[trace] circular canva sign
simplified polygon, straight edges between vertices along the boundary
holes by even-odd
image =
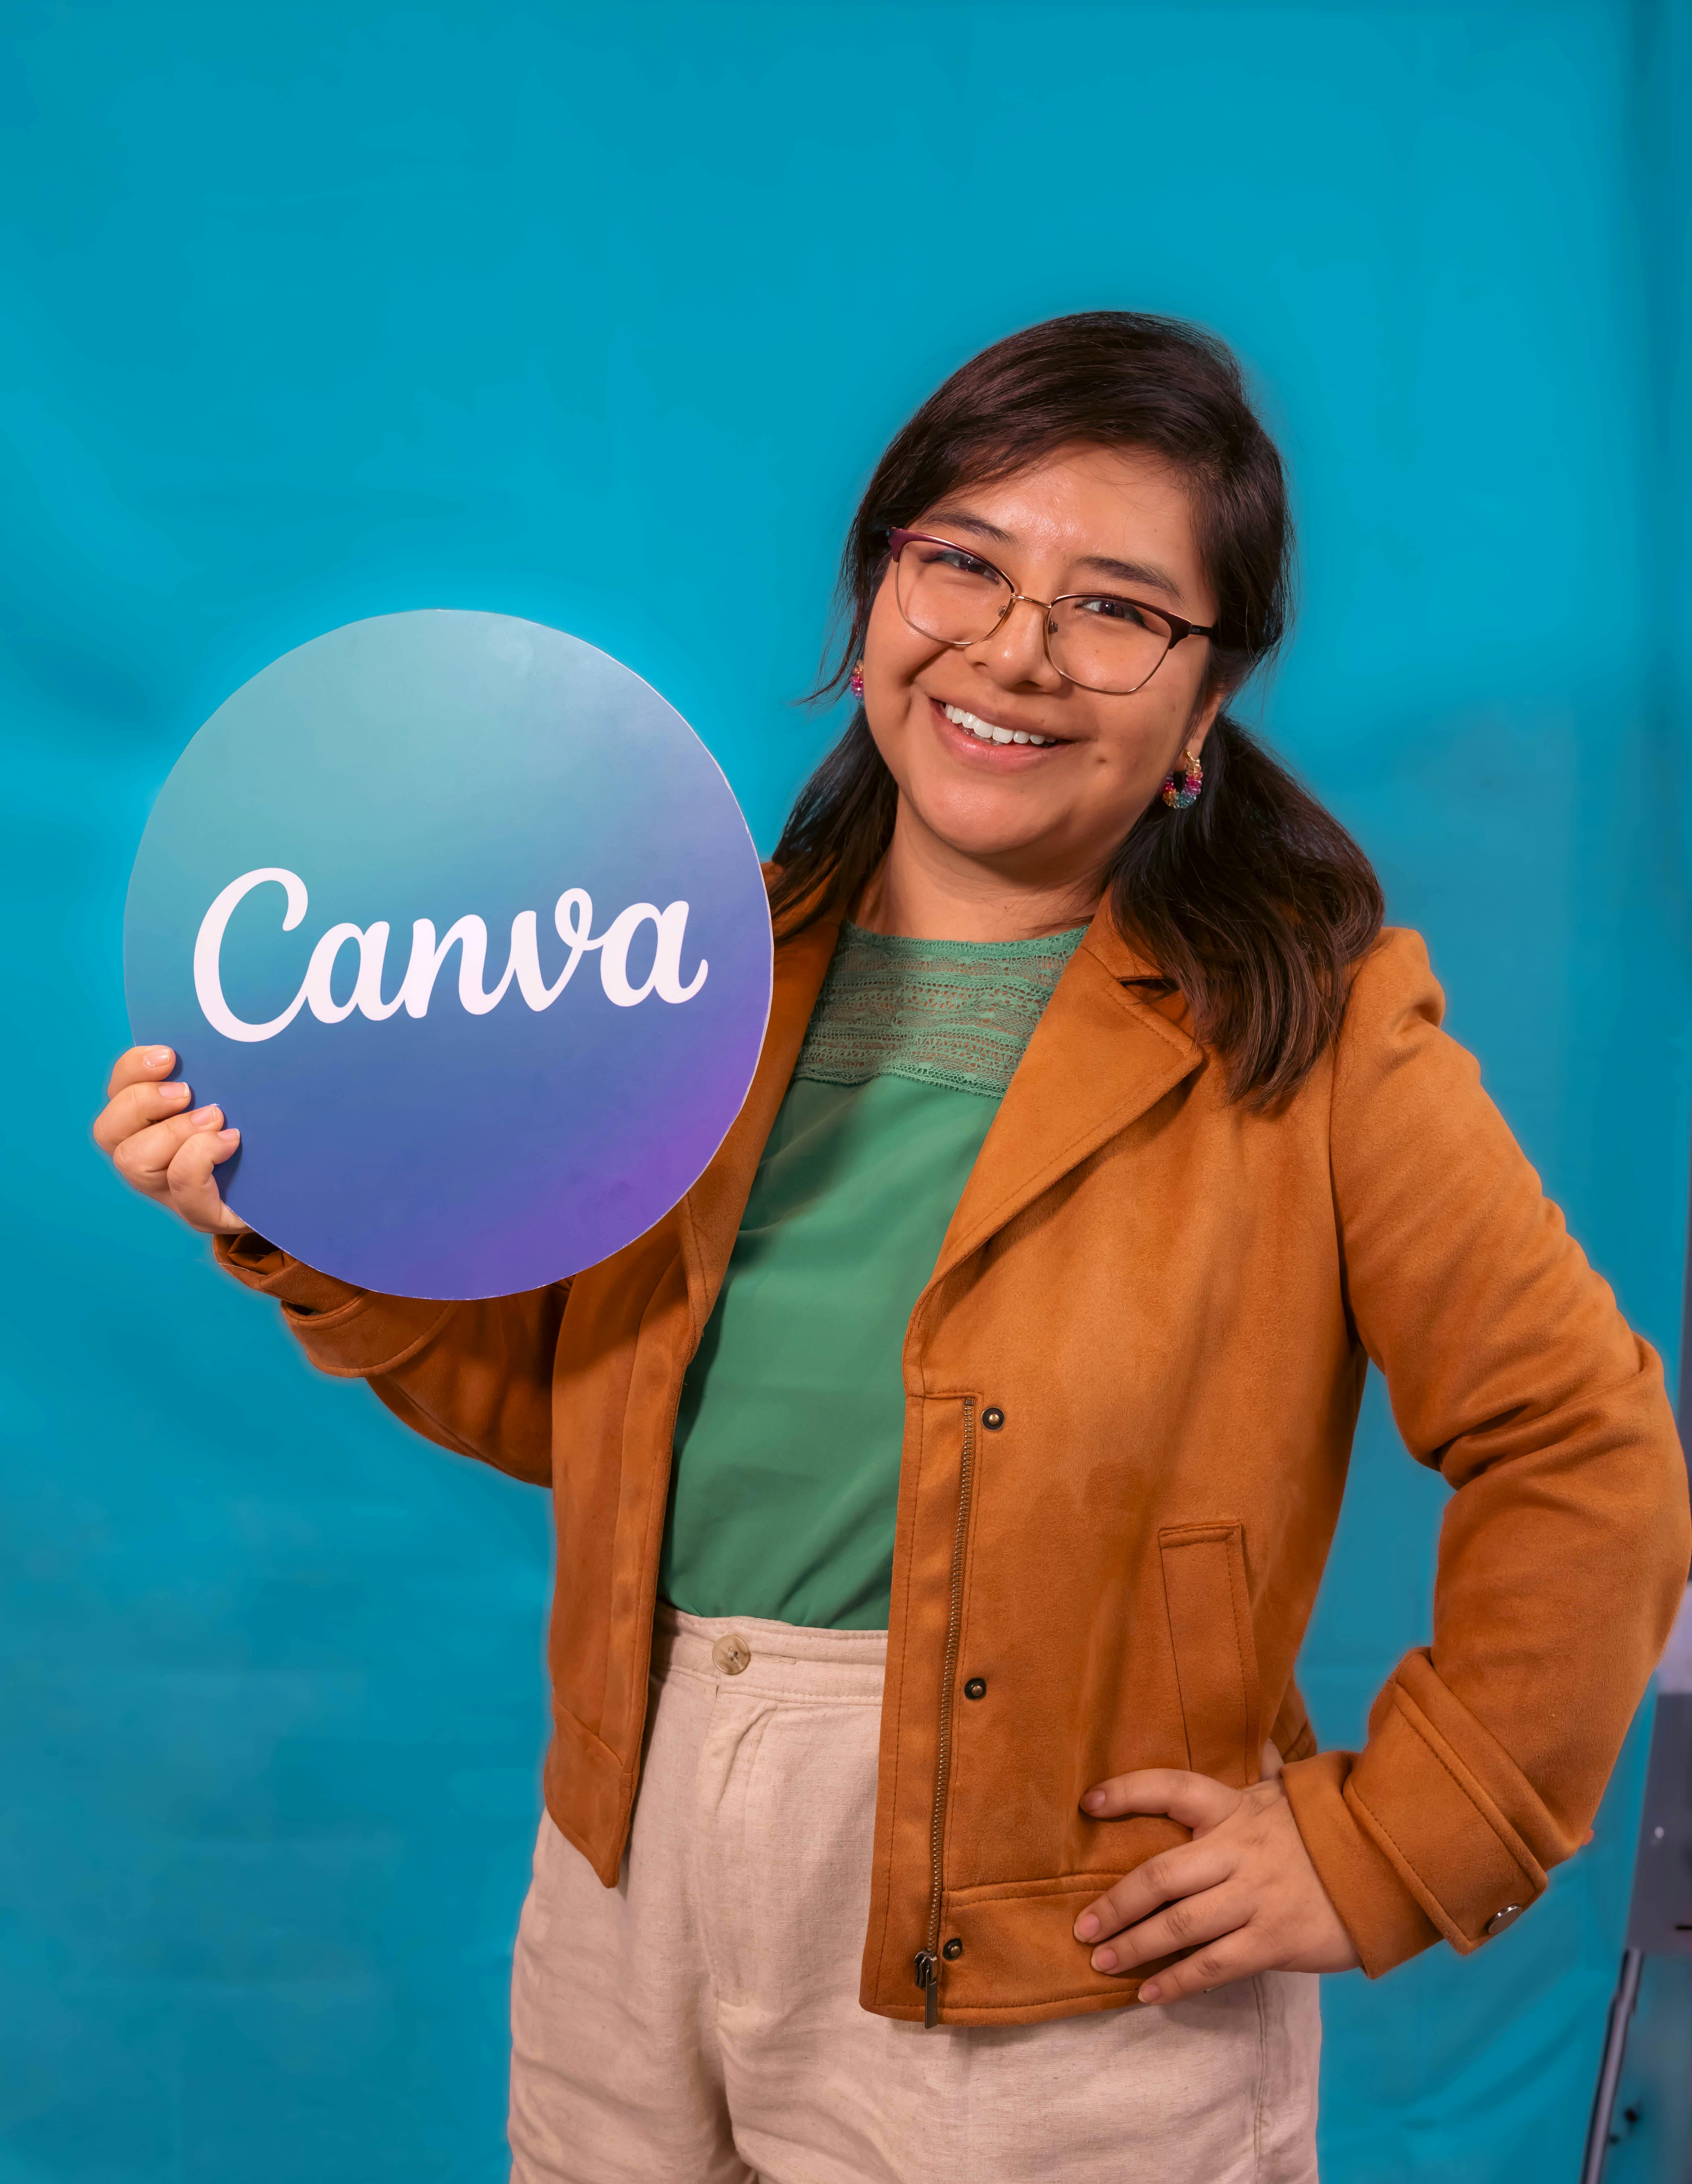
[[[161,791],[136,859],[125,922],[126,987],[135,1039],[172,1045],[198,1102],[217,1102],[242,1134],[239,1152],[217,1172],[228,1203],[257,1231],[309,1264],[361,1286],[441,1300],[507,1295],[580,1271],[630,1242],[677,1202],[707,1166],[745,1097],[766,1029],[772,943],[765,887],[747,826],[721,770],[680,715],[637,675],[595,648],[551,628],[497,614],[433,610],[376,617],[330,632],[275,661],[229,699],[193,739]]]

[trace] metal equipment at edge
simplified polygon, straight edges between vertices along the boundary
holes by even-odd
[[[1645,1956],[1692,1958],[1692,1585],[1688,1586],[1660,1670],[1628,1919],[1617,1988],[1611,2001],[1580,2176],[1580,2184],[1601,2184],[1631,2022],[1636,2008]],[[1687,1296],[1684,1310],[1678,1410],[1684,1440],[1692,1424],[1692,1254],[1689,1248]]]

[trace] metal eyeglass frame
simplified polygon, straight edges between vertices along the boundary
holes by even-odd
[[[895,574],[895,601],[908,624],[930,640],[959,649],[986,642],[998,633],[1016,603],[1032,604],[1044,609],[1043,646],[1048,663],[1064,680],[1099,694],[1131,695],[1145,688],[1175,645],[1189,637],[1216,638],[1216,626],[1198,626],[1159,605],[1120,594],[1091,592],[1062,595],[1049,603],[1021,593],[1005,573],[974,549],[957,541],[904,527],[888,528],[888,566],[897,565],[904,546],[916,540],[945,546],[981,564],[1010,588],[1010,595],[991,628],[976,637],[958,640],[943,639],[911,621],[900,599]],[[1049,652],[1055,608],[1070,599],[1116,597],[1170,625],[1172,634],[1157,661],[1141,682],[1127,690],[1110,691],[1083,682],[1057,666]]]

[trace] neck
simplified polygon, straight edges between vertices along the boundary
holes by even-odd
[[[878,933],[930,940],[998,942],[1036,939],[1090,920],[1101,899],[1100,874],[1081,877],[1022,876],[961,855],[915,823],[902,800],[888,852],[850,914],[858,925]]]

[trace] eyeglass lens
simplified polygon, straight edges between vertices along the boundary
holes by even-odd
[[[1154,673],[1171,644],[1173,629],[1152,610],[1125,598],[1100,594],[1060,601],[1048,618],[1048,654],[1053,666],[1069,680],[1100,693],[1127,694],[1138,688]],[[1015,592],[999,571],[956,546],[913,538],[904,544],[895,568],[895,594],[902,614],[913,628],[944,644],[961,645],[981,641],[993,632]]]

